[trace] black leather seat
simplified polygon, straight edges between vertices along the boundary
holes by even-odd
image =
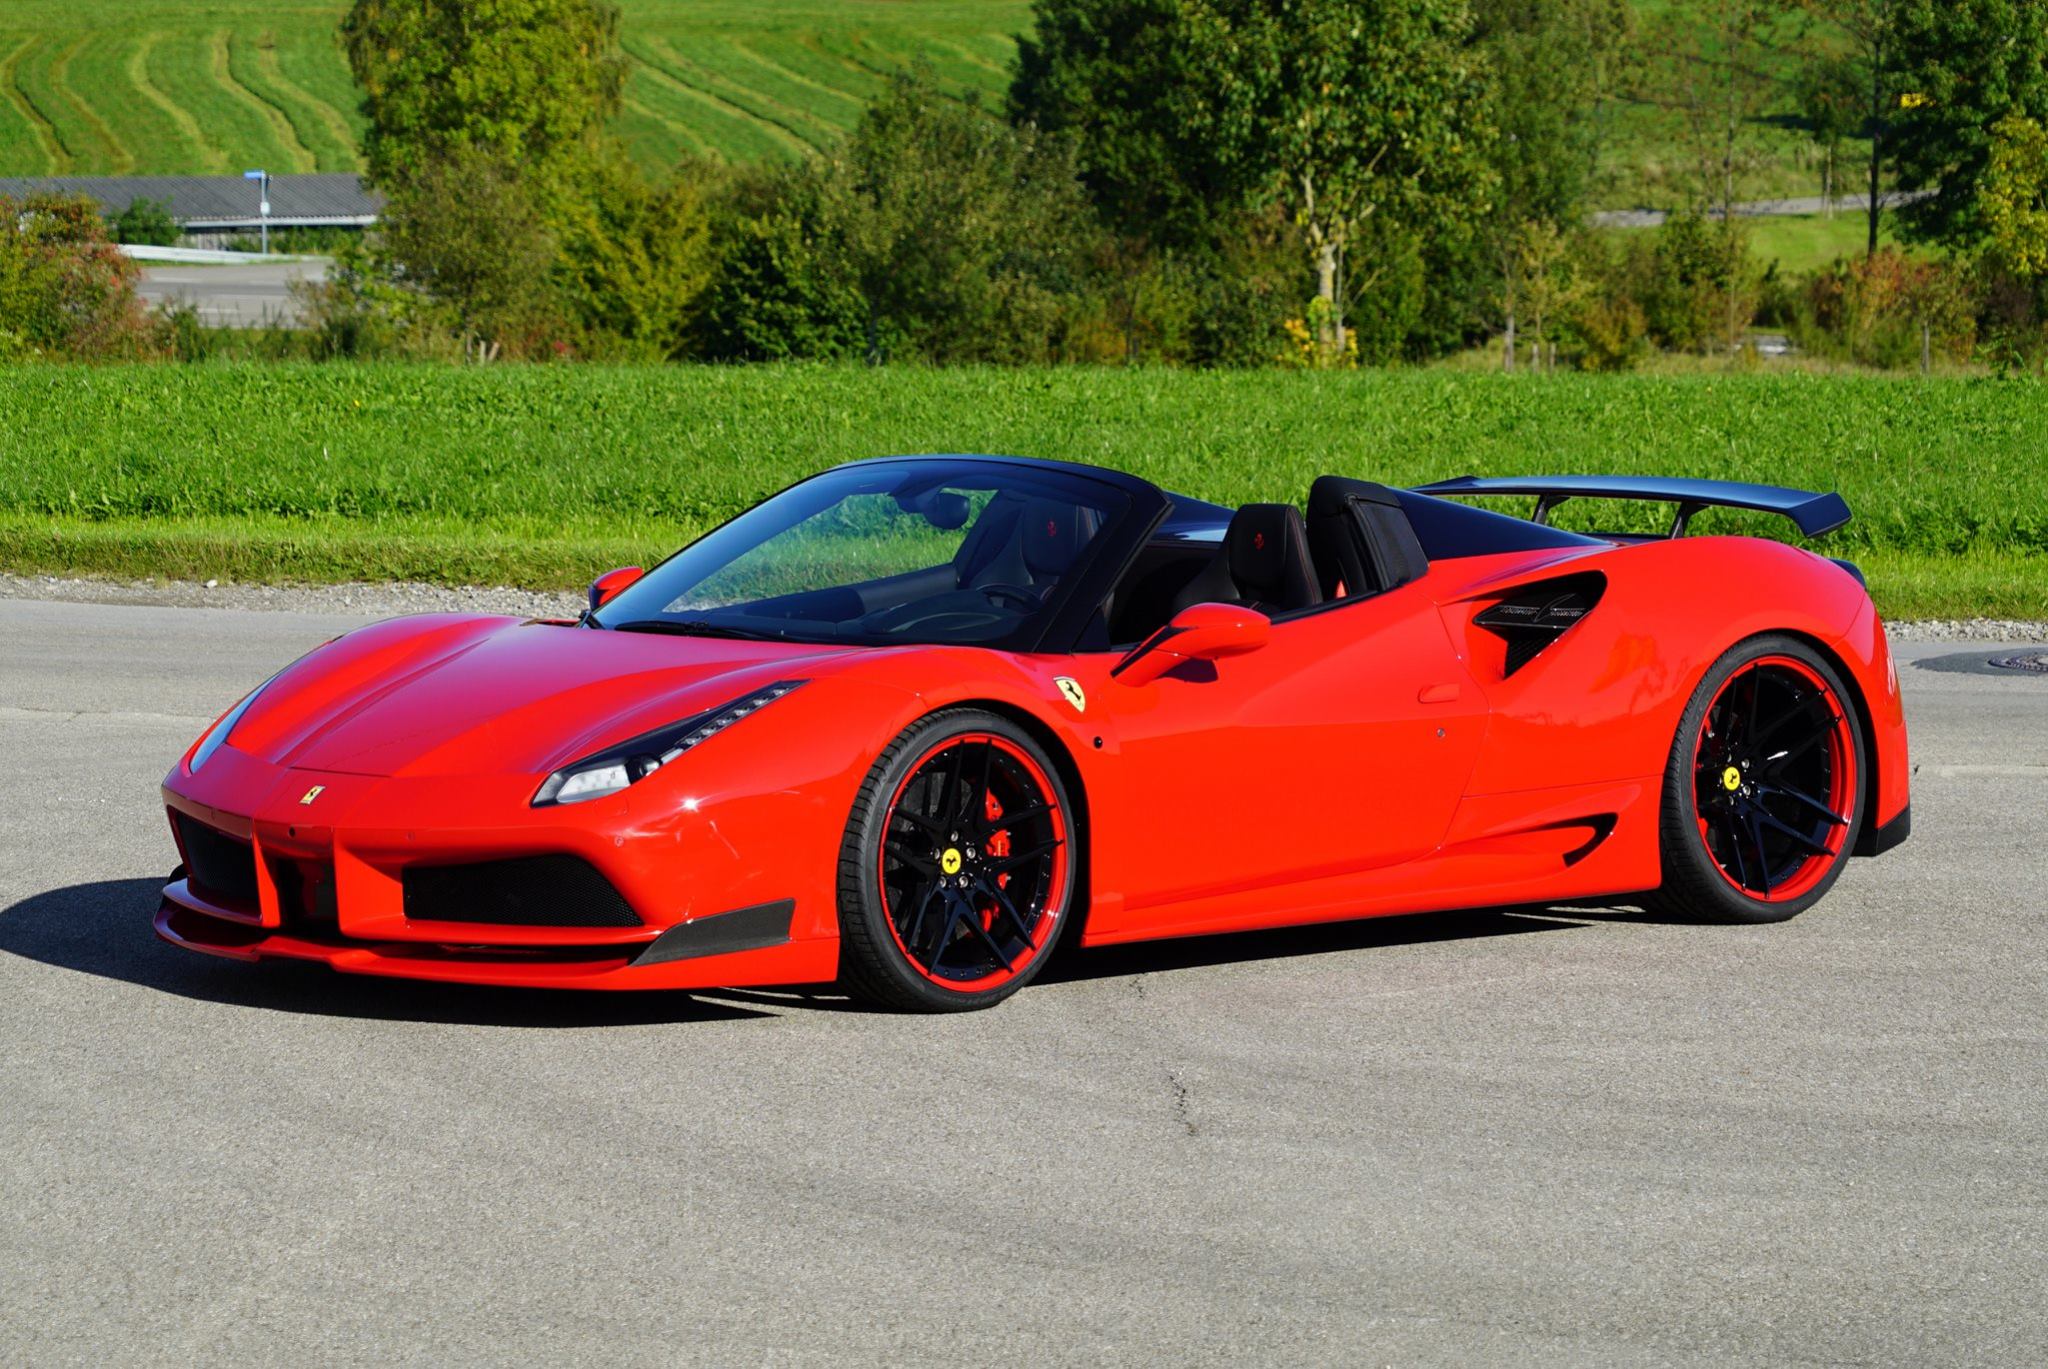
[[[1173,612],[1204,602],[1232,603],[1255,607],[1269,614],[1280,614],[1314,606],[1323,601],[1309,555],[1305,524],[1299,509],[1290,504],[1248,504],[1234,514],[1218,552],[1174,598]]]
[[[964,587],[978,588],[992,583],[1024,589],[1048,587],[1070,568],[1099,529],[1100,516],[1094,509],[1066,502],[1028,497],[1006,516],[1000,549],[961,579]]]

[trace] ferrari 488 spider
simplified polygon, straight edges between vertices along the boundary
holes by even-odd
[[[1326,475],[1295,503],[1216,507],[1114,471],[1039,460],[945,456],[857,461],[784,490],[656,566],[605,574],[576,621],[436,614],[369,625],[317,648],[245,696],[194,743],[162,785],[182,864],[165,891],[155,926],[172,943],[227,957],[308,959],[350,972],[502,985],[682,989],[833,982],[878,1003],[929,1011],[986,1006],[1028,983],[1067,932],[1083,946],[1430,910],[1636,896],[1692,917],[1765,923],[1798,914],[1826,893],[1851,855],[1876,855],[1907,835],[1908,761],[1898,682],[1882,627],[1855,567],[1771,539],[1683,535],[1701,509],[1726,506],[1784,514],[1811,536],[1848,519],[1840,497],[1749,485],[1619,478],[1462,479],[1411,491]],[[1579,535],[1547,522],[1557,502],[1581,497],[1668,501],[1676,510],[1669,536]],[[1456,501],[1453,495],[1534,495],[1533,522]]]

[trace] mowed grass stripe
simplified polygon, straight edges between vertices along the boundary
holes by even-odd
[[[726,78],[701,61],[682,55],[660,35],[648,35],[641,40],[640,57],[655,66],[663,75],[757,121],[768,128],[786,134],[794,151],[813,152],[832,141],[837,131],[812,114],[780,104],[757,89],[743,86]]]
[[[808,155],[813,146],[806,140],[674,75],[640,43],[629,40],[624,47],[634,63],[631,85],[638,84],[637,97],[653,109],[701,133],[734,160]]]
[[[45,171],[49,174],[64,174],[74,167],[74,149],[58,123],[59,103],[47,80],[47,68],[54,43],[37,37],[15,51],[4,74],[8,87],[17,98],[18,106],[31,121],[44,151]]]
[[[725,160],[722,153],[691,128],[664,116],[634,96],[630,86],[622,101],[622,115],[618,130],[633,156],[644,165],[666,167],[687,157],[703,157],[719,163]]]
[[[800,87],[832,103],[836,112],[844,118],[830,118],[836,124],[850,125],[865,108],[867,97],[863,94],[830,85],[805,74],[764,53],[751,40],[734,37],[728,45],[743,61],[753,64],[781,80]]]
[[[732,42],[723,38],[694,44],[686,55],[664,39],[656,38],[668,55],[716,91],[765,117],[778,122],[817,147],[837,143],[858,116],[858,105],[838,111],[821,104],[814,90],[777,72],[738,50]]]
[[[176,153],[159,153],[163,171],[186,171],[198,173],[219,173],[227,170],[227,159],[220,149],[212,144],[198,122],[189,111],[168,96],[151,75],[150,64],[164,36],[161,32],[152,30],[139,35],[129,53],[125,68],[126,77],[143,99],[156,109],[181,147]]]
[[[342,171],[360,168],[360,145],[364,124],[361,111],[361,93],[354,84],[341,51],[338,31],[323,25],[276,30],[276,56],[279,74],[318,108],[323,122],[328,122],[348,152],[343,164],[327,169]]]
[[[253,45],[246,34],[237,34],[230,30],[216,30],[210,39],[209,60],[211,74],[231,95],[257,114],[269,131],[270,141],[284,160],[283,168],[265,167],[271,171],[310,172],[316,168],[317,159],[298,136],[298,131],[285,111],[260,91],[252,79]]]
[[[94,105],[81,97],[72,78],[74,68],[89,67],[95,42],[112,35],[89,34],[59,51],[50,66],[49,77],[52,90],[71,112],[81,130],[80,145],[91,149],[77,155],[87,164],[107,166],[113,174],[125,174],[134,168],[135,159]]]
[[[9,165],[20,166],[24,175],[55,173],[62,163],[62,151],[56,140],[55,132],[20,85],[20,69],[23,62],[43,40],[35,36],[10,38],[4,57],[0,57],[0,105],[4,105],[15,131],[14,136],[0,143],[0,152],[9,156]]]
[[[286,149],[277,139],[272,123],[245,93],[233,88],[226,77],[225,30],[182,29],[168,33],[150,70],[166,96],[192,113],[206,131],[210,142],[220,150],[226,172],[260,167],[278,172],[294,169]]]
[[[247,51],[248,63],[237,75],[244,85],[282,113],[289,122],[298,143],[312,155],[314,171],[345,171],[355,168],[355,133],[337,111],[294,83],[282,70],[276,36],[267,30],[256,35],[237,51]]]

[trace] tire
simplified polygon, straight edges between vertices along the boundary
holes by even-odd
[[[1787,921],[1820,900],[1840,875],[1863,824],[1866,756],[1855,697],[1832,666],[1804,642],[1786,635],[1770,634],[1743,641],[1720,657],[1698,685],[1680,720],[1666,772],[1660,814],[1661,886],[1651,902],[1659,911],[1689,920],[1754,924]]]
[[[882,752],[857,793],[842,844],[838,882],[841,985],[856,998],[903,1011],[943,1012],[987,1008],[1018,991],[1041,971],[1071,914],[1078,864],[1077,824],[1067,788],[1045,750],[1018,725],[993,713],[960,707],[931,714],[911,726]]]

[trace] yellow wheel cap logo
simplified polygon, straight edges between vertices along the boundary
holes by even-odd
[[[942,872],[947,875],[953,875],[958,874],[962,867],[963,859],[960,851],[956,848],[948,848],[943,852],[940,862]]]
[[[302,806],[312,804],[324,790],[325,785],[314,785],[304,794],[300,801]]]
[[[1742,776],[1740,770],[1736,767],[1731,765],[1724,770],[1722,778],[1724,788],[1732,792],[1740,789],[1742,782]]]
[[[1079,712],[1085,712],[1086,701],[1084,692],[1080,684],[1071,677],[1060,676],[1055,678],[1054,682],[1061,695]]]

